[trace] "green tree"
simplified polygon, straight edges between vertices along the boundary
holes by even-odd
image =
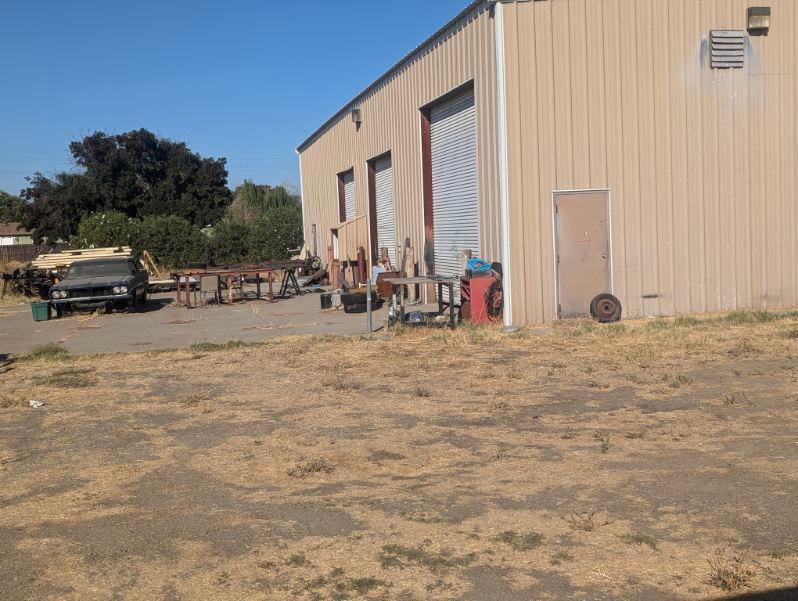
[[[249,227],[247,246],[249,259],[254,261],[277,260],[282,260],[290,258],[293,250],[301,246],[303,242],[303,233],[301,208],[297,205],[288,205],[275,208],[267,212],[265,216],[252,222]]]
[[[267,198],[266,205],[267,211],[272,209],[289,206],[300,205],[299,198],[300,197],[291,195],[284,186],[278,186],[270,189]]]
[[[266,209],[266,203],[270,187],[266,185],[260,185],[256,184],[246,179],[233,193],[233,199],[228,211],[228,216],[232,219],[242,222],[248,222],[262,215]]]
[[[29,180],[29,187],[23,191],[23,197],[30,202],[22,223],[35,230],[36,238],[68,238],[75,234],[82,215],[94,212],[119,211],[132,218],[156,215],[175,215],[201,227],[213,223],[221,218],[231,198],[227,185],[226,159],[206,159],[191,151],[185,144],[161,138],[146,130],[142,129],[118,135],[109,135],[99,131],[69,146],[80,173],[60,173],[49,179],[37,171]]]
[[[0,191],[0,223],[13,222],[20,222],[25,208],[25,201],[21,198],[9,194],[3,191]]]
[[[29,187],[23,191],[23,197],[28,200],[21,216],[21,222],[28,229],[34,231],[34,239],[38,242],[46,240],[52,242],[60,240],[68,240],[77,233],[77,229],[82,217],[96,210],[105,210],[89,180],[79,174],[67,173],[58,173],[51,179],[38,172],[28,179]]]
[[[209,241],[206,235],[197,227],[185,219],[174,215],[157,215],[145,217],[136,229],[133,245],[134,250],[138,253],[148,250],[159,263],[168,269],[183,268],[189,263],[205,261],[209,250]]]
[[[269,211],[273,209],[288,206],[301,205],[299,196],[291,194],[284,185],[273,187],[267,185],[255,184],[247,179],[233,193],[233,200],[228,210],[228,216],[232,219],[247,223],[266,216]]]
[[[104,213],[95,213],[83,218],[78,227],[78,232],[73,245],[79,248],[125,246],[132,244],[137,237],[140,221],[129,217],[120,212],[111,211]]]
[[[223,219],[213,229],[211,240],[213,262],[217,265],[232,265],[242,263],[249,255],[249,225],[235,219]]]

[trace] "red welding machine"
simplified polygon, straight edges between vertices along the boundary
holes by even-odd
[[[500,320],[502,316],[503,306],[503,292],[501,283],[495,274],[478,277],[461,278],[461,296],[460,319],[476,324],[485,324]]]

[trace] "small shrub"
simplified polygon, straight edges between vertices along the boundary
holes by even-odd
[[[325,459],[317,459],[298,464],[286,472],[291,477],[303,479],[315,474],[322,473],[328,474],[333,472],[335,467]]]
[[[759,349],[753,345],[749,340],[740,340],[733,345],[728,351],[728,353],[731,357],[736,358],[744,357],[753,355],[759,352]]]
[[[303,553],[295,553],[290,556],[286,559],[285,564],[291,566],[300,567],[305,565],[308,563],[306,558]]]
[[[538,547],[544,538],[542,534],[532,531],[520,534],[513,531],[504,531],[496,536],[494,540],[508,545],[516,551],[527,551]]]
[[[630,545],[647,546],[651,549],[657,551],[657,540],[650,536],[641,534],[626,534],[619,537],[625,542]]]
[[[223,343],[203,342],[194,343],[189,346],[189,350],[195,353],[203,353],[223,351],[236,349],[254,345],[249,344],[242,341],[235,340]]]
[[[38,345],[34,347],[27,353],[23,355],[20,359],[25,361],[42,360],[50,361],[63,359],[69,357],[69,352],[66,348],[59,344],[49,343],[48,344]]]
[[[643,430],[639,430],[635,431],[631,431],[627,432],[624,434],[625,438],[632,440],[642,439],[645,435],[645,431]]]
[[[690,385],[694,383],[694,379],[691,377],[684,374],[677,374],[663,377],[664,382],[671,388],[679,388],[686,385]]]
[[[347,381],[340,373],[330,373],[323,376],[321,383],[323,386],[331,388],[334,390],[344,392],[355,390],[358,388],[358,385],[352,382]]]
[[[591,532],[598,528],[609,524],[609,521],[601,521],[597,516],[598,512],[594,511],[590,512],[573,512],[566,520],[572,528],[578,530],[586,532]]]
[[[735,554],[727,558],[719,551],[714,558],[708,559],[708,563],[710,568],[710,583],[718,588],[727,591],[733,591],[738,590],[746,586],[755,573],[745,566],[745,562],[740,554]]]
[[[191,393],[183,398],[180,403],[185,407],[191,408],[199,406],[203,402],[208,400],[206,396],[198,393]]]
[[[602,432],[596,432],[594,435],[594,439],[600,443],[600,449],[603,454],[608,453],[610,446],[610,438],[608,433]]]
[[[384,545],[378,556],[379,560],[383,569],[393,568],[404,569],[412,565],[424,566],[434,574],[448,569],[469,566],[476,558],[476,554],[470,553],[459,556],[454,555],[450,552],[444,551],[437,553],[426,550],[422,544],[417,547],[408,547],[396,544]]]
[[[418,385],[415,390],[416,397],[424,398],[428,398],[432,396],[431,390],[427,387],[422,385]]]
[[[720,398],[722,404],[727,406],[748,405],[752,404],[744,392],[740,392],[738,393],[731,393],[722,395]]]
[[[569,553],[564,551],[556,552],[550,559],[550,564],[555,566],[560,565],[564,562],[568,562],[572,561],[576,558]]]

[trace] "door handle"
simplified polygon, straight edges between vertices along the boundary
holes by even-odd
[[[601,256],[603,260],[606,260],[607,259],[607,255],[608,254],[604,253],[603,252]]]

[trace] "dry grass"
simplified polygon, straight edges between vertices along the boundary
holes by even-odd
[[[69,358],[69,352],[66,348],[59,344],[50,343],[35,346],[27,353],[21,356],[19,360],[31,362],[34,361],[60,361]]]
[[[20,397],[18,393],[6,391],[0,391],[0,409],[6,409],[27,407],[28,403]]]
[[[749,583],[755,574],[749,566],[749,562],[739,553],[728,554],[722,551],[717,551],[714,557],[708,559],[709,569],[710,567],[709,578],[710,583],[716,587],[729,592],[736,591],[746,587]]]
[[[180,351],[86,357],[40,349],[0,376],[6,407],[0,420],[0,534],[5,542],[0,570],[0,598],[238,598],[320,600],[393,599],[640,598],[712,599],[723,589],[761,591],[788,586],[798,580],[798,518],[793,501],[798,472],[798,339],[787,334],[798,328],[798,314],[785,312],[638,321],[606,327],[589,322],[557,325],[547,334],[525,330],[507,335],[494,328],[418,331],[349,339],[326,336],[283,339],[259,345],[199,345]],[[42,411],[15,411],[20,397],[47,399]],[[731,542],[748,554],[713,556]]]

